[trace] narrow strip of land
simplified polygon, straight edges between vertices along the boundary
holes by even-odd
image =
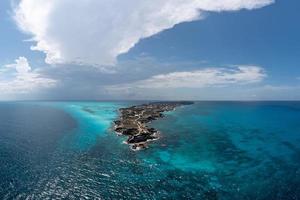
[[[147,147],[147,143],[154,140],[158,139],[158,130],[148,127],[148,124],[152,121],[164,117],[163,112],[170,111],[174,110],[176,107],[180,106],[193,104],[193,102],[185,101],[178,102],[156,102],[123,108],[119,109],[120,115],[118,120],[114,121],[115,126],[114,127],[115,132],[120,135],[124,135],[128,136],[126,143],[130,145],[133,150],[139,150]]]

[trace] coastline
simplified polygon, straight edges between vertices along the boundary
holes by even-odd
[[[159,139],[159,134],[160,134],[159,130],[154,129],[149,127],[148,125],[151,121],[159,119],[164,117],[164,112],[173,110],[177,107],[185,105],[190,105],[194,103],[190,101],[180,101],[176,102],[154,102],[145,104],[137,105],[125,108],[119,108],[119,119],[114,121],[114,131],[119,135],[127,136],[128,137],[125,143],[129,145],[132,150],[139,150],[147,148],[149,142]]]

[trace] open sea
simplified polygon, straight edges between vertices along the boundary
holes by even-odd
[[[193,105],[180,107],[171,112],[167,112],[165,118],[155,121],[150,125],[161,131],[161,138],[153,142],[147,150],[133,152],[123,141],[127,138],[118,136],[111,129],[113,120],[117,118],[119,108],[141,103],[142,102],[0,102],[0,199],[137,199],[145,200],[152,199],[239,200],[300,200],[300,102],[197,102]]]

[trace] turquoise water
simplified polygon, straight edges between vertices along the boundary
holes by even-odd
[[[148,150],[133,152],[122,142],[126,139],[118,136],[111,131],[112,122],[118,115],[117,109],[138,103],[139,102],[23,102],[13,103],[0,103],[0,199],[24,199],[76,199],[80,198],[93,199],[222,199],[300,199],[300,102],[198,102],[194,105],[181,107],[167,113],[165,118],[155,121],[151,125],[161,131],[161,138],[151,144]]]
[[[123,106],[127,106],[127,103],[113,103],[107,102],[103,103],[83,102],[75,102],[71,103],[67,102],[63,102],[61,103],[39,103],[39,105],[44,105],[50,106],[61,109],[70,115],[78,124],[76,129],[71,131],[66,135],[62,141],[62,148],[70,148],[74,150],[86,151],[93,147],[101,137],[105,137],[111,127],[112,121],[118,117],[118,113],[116,112],[119,108]]]

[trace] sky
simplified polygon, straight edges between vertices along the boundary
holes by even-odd
[[[36,0],[0,0],[0,100],[173,100],[300,100],[300,11],[300,0],[295,0],[146,0],[142,1],[136,0],[54,0],[50,1]]]

